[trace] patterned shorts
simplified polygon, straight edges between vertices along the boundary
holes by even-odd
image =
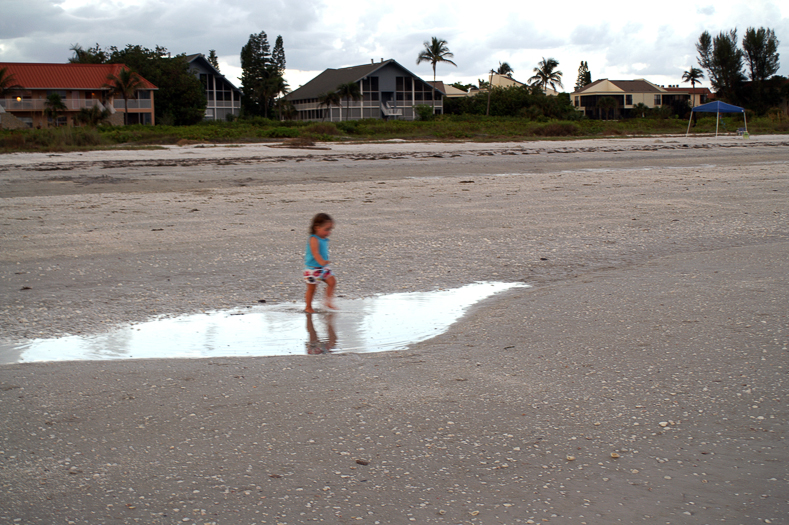
[[[333,276],[333,272],[332,272],[330,267],[326,266],[321,268],[305,268],[303,275],[304,280],[308,284],[316,284],[320,281],[324,281],[328,278]]]

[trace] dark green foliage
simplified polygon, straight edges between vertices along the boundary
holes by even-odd
[[[490,93],[490,116],[519,116],[540,121],[546,121],[550,119],[571,120],[580,118],[579,113],[572,107],[568,94],[563,94],[559,96],[546,96],[540,89],[527,86],[507,87],[509,88],[494,87]],[[476,115],[486,115],[488,93],[480,93],[472,97],[448,98],[444,99],[444,110],[445,114],[459,115],[463,114]]]
[[[348,82],[337,86],[336,91],[340,98],[346,100],[346,110],[345,115],[347,121],[348,115],[350,103],[351,100],[358,101],[362,99],[361,89],[358,82]]]
[[[753,28],[748,28],[745,33],[742,44],[745,58],[750,72],[750,77],[753,82],[763,82],[779,71],[780,66],[778,48],[779,42],[772,29],[766,29],[762,27],[757,30]]]
[[[736,102],[737,91],[744,79],[743,70],[743,52],[737,47],[737,31],[735,29],[728,32],[722,32],[713,39],[710,34],[706,31],[700,36],[696,48],[699,54],[698,62],[701,67],[707,70],[709,80],[719,97],[732,102]]]
[[[262,31],[258,34],[251,34],[247,43],[241,50],[242,88],[244,95],[242,99],[242,111],[245,116],[262,116],[266,119],[274,106],[275,98],[280,94],[288,93],[289,89],[283,78],[285,67],[285,57],[283,44],[281,36],[277,38],[273,56],[271,52],[266,33]]]
[[[122,49],[112,46],[103,51],[97,43],[95,47],[84,51],[78,44],[71,48],[75,55],[69,60],[73,63],[122,63],[138,74],[157,86],[158,90],[154,92],[155,115],[157,122],[170,122],[177,125],[187,125],[199,122],[204,118],[206,102],[203,86],[195,75],[191,73],[184,54],[180,54],[172,57],[166,48],[157,45],[153,50],[137,45],[128,45]]]
[[[506,62],[502,63],[503,62],[499,62],[499,66],[496,71],[497,74],[502,75],[510,76],[514,73],[514,69]]]
[[[0,151],[4,152],[19,151],[66,151],[84,149],[89,149],[102,146],[106,147],[110,142],[103,137],[95,128],[77,128],[67,126],[57,128],[31,129],[8,131],[0,131]]]
[[[598,110],[600,119],[608,120],[612,118],[617,118],[616,111],[619,105],[617,99],[611,96],[603,96],[597,100],[596,107]]]
[[[293,138],[297,137],[301,134],[299,130],[286,127],[276,127],[274,128],[261,130],[258,134],[259,137],[264,138]]]
[[[217,58],[216,51],[212,49],[211,49],[207,58],[207,60],[211,65],[213,67],[218,71],[219,71],[218,57]]]
[[[320,123],[314,123],[309,125],[304,128],[304,132],[312,135],[323,136],[335,136],[340,134],[340,132],[335,124],[330,122],[324,122]]]
[[[271,58],[273,66],[275,67],[277,72],[281,75],[284,75],[286,68],[286,62],[283,39],[282,36],[278,36],[275,42]]]
[[[584,61],[581,61],[578,71],[578,75],[575,87],[576,92],[592,82],[591,79],[591,74],[588,68],[588,63]]]
[[[0,151],[66,151],[90,149],[133,148],[149,148],[164,144],[201,143],[208,147],[222,147],[226,144],[280,141],[291,139],[328,140],[345,140],[349,135],[356,140],[385,140],[395,138],[414,140],[450,140],[457,139],[481,141],[524,140],[571,137],[654,135],[685,133],[687,120],[672,118],[634,118],[617,121],[582,119],[573,121],[555,120],[540,122],[518,117],[486,117],[482,115],[440,115],[430,121],[414,121],[369,119],[329,123],[298,121],[280,122],[260,117],[249,119],[239,119],[234,122],[205,121],[193,126],[155,126],[135,125],[114,127],[80,128],[70,127],[16,130],[0,130]],[[789,120],[781,117],[779,111],[769,118],[748,116],[748,128],[751,133],[789,133]],[[715,133],[715,115],[708,117],[700,117],[693,133]],[[742,123],[742,116],[721,117],[729,133],[733,133]]]
[[[456,88],[467,92],[470,88],[475,87],[474,84],[464,84],[460,82],[456,82],[451,84],[450,85]]]
[[[109,62],[109,56],[108,52],[101,49],[98,43],[92,48],[84,49],[78,44],[74,44],[70,49],[74,54],[69,60],[70,63],[88,64],[101,64]]]
[[[190,125],[201,121],[204,117],[206,102],[203,87],[199,80],[190,70],[184,54],[171,57],[166,48],[158,46],[153,50],[138,46],[127,45],[122,51],[111,46],[110,62],[115,63],[123,63],[159,88],[154,95],[156,120],[170,121],[175,125]]]
[[[52,120],[55,126],[58,126],[57,121],[59,114],[67,110],[67,108],[59,93],[50,93],[47,97],[44,106],[45,106],[44,113],[48,118]]]
[[[78,123],[88,126],[94,127],[106,121],[110,117],[110,113],[108,109],[100,110],[98,106],[93,106],[89,108],[81,108],[75,119]]]
[[[414,109],[418,118],[418,120],[422,121],[431,120],[434,118],[434,112],[432,107],[424,104],[415,105]]]
[[[539,85],[542,89],[546,89],[550,85],[552,89],[556,91],[556,86],[563,88],[561,80],[563,73],[560,71],[556,70],[559,64],[557,60],[550,58],[546,59],[544,58],[538,63],[538,67],[533,68],[534,76],[528,79],[528,82],[532,84]]]
[[[8,95],[17,90],[23,88],[17,82],[14,74],[8,72],[8,67],[0,68],[0,98],[4,98]]]

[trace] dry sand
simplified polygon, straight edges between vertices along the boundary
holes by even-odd
[[[524,281],[535,286],[490,299],[440,337],[394,353],[318,356],[0,365],[3,440],[0,449],[0,523],[354,523],[786,523],[789,507],[786,436],[789,310],[788,138],[775,136],[744,139],[677,138],[494,144],[349,144],[305,151],[262,146],[169,148],[162,151],[0,156],[2,238],[0,324],[5,341],[91,332],[156,316],[299,299],[304,292],[298,276],[306,222],[318,210],[337,216],[332,252],[344,300],[404,290],[423,291],[481,280]]]

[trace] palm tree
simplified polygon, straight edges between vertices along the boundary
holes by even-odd
[[[341,99],[346,99],[346,119],[348,121],[350,100],[357,101],[361,100],[362,96],[361,90],[359,84],[356,82],[349,82],[347,83],[341,84],[336,88],[336,92]]]
[[[555,59],[551,58],[545,59],[544,56],[542,61],[538,63],[538,67],[533,68],[535,75],[528,80],[528,82],[539,86],[544,91],[549,84],[555,92],[557,85],[562,88],[561,78],[563,74],[561,71],[556,70],[559,64]]]
[[[699,69],[692,66],[689,70],[684,72],[682,78],[682,82],[690,82],[693,88],[695,88],[695,84],[700,82],[704,77],[703,70]],[[692,107],[695,107],[695,93],[692,97]]]
[[[646,114],[648,114],[650,109],[648,106],[643,103],[639,103],[635,105],[634,105],[631,110],[631,115],[636,113],[636,115],[640,114],[642,118],[645,118]]]
[[[52,93],[48,95],[44,104],[45,108],[43,113],[54,122],[56,128],[58,125],[57,120],[60,113],[68,109],[61,97],[59,93]]]
[[[277,97],[276,102],[278,113],[279,120],[283,120],[282,113],[282,105],[284,96],[288,94],[291,90],[289,85],[286,81],[282,75],[277,75],[273,80],[275,87],[276,92],[275,95]]]
[[[331,92],[320,94],[317,98],[318,102],[320,106],[326,106],[329,110],[330,120],[331,118],[331,106],[336,105],[341,106],[341,98],[338,92],[334,91],[335,92]],[[325,121],[325,113],[323,119]]]
[[[514,71],[510,65],[506,62],[499,62],[499,67],[496,71],[497,74],[501,75],[505,75],[509,77],[511,77],[514,72]]]
[[[433,37],[430,42],[424,41],[424,50],[419,53],[416,63],[418,65],[422,62],[430,62],[434,73],[434,90],[436,79],[436,64],[439,62],[445,62],[457,66],[451,59],[455,56],[449,51],[446,40]],[[435,91],[432,98],[433,113],[435,113]]]
[[[605,120],[608,120],[608,116],[611,110],[618,108],[618,101],[614,97],[608,96],[604,96],[597,100],[596,106],[600,111],[600,116],[604,115],[606,116]]]
[[[0,98],[3,98],[12,92],[22,88],[22,86],[18,85],[16,81],[15,77],[13,73],[9,73],[7,67],[2,67],[4,68],[0,68]]]
[[[127,104],[126,102],[128,98],[133,98],[135,93],[143,84],[141,77],[137,73],[125,68],[121,68],[117,75],[112,74],[108,74],[106,78],[107,82],[102,87],[109,88],[109,95],[114,96],[119,95],[124,101],[124,125],[127,125]]]
[[[109,110],[105,109],[99,109],[98,104],[90,107],[81,108],[79,112],[75,117],[75,121],[79,122],[87,126],[95,127],[99,124],[108,120],[110,116]]]

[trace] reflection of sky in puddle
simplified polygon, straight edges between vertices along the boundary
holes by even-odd
[[[108,333],[88,336],[70,336],[54,339],[40,339],[18,344],[0,344],[0,363],[141,358],[191,358],[229,356],[266,356],[317,353],[324,351],[347,352],[376,352],[400,349],[443,333],[474,304],[498,292],[527,285],[520,283],[481,282],[454,289],[420,293],[400,293],[339,302],[341,311],[332,314],[320,313],[308,316],[301,311],[302,304],[263,305],[232,310],[161,319],[124,327]]]

